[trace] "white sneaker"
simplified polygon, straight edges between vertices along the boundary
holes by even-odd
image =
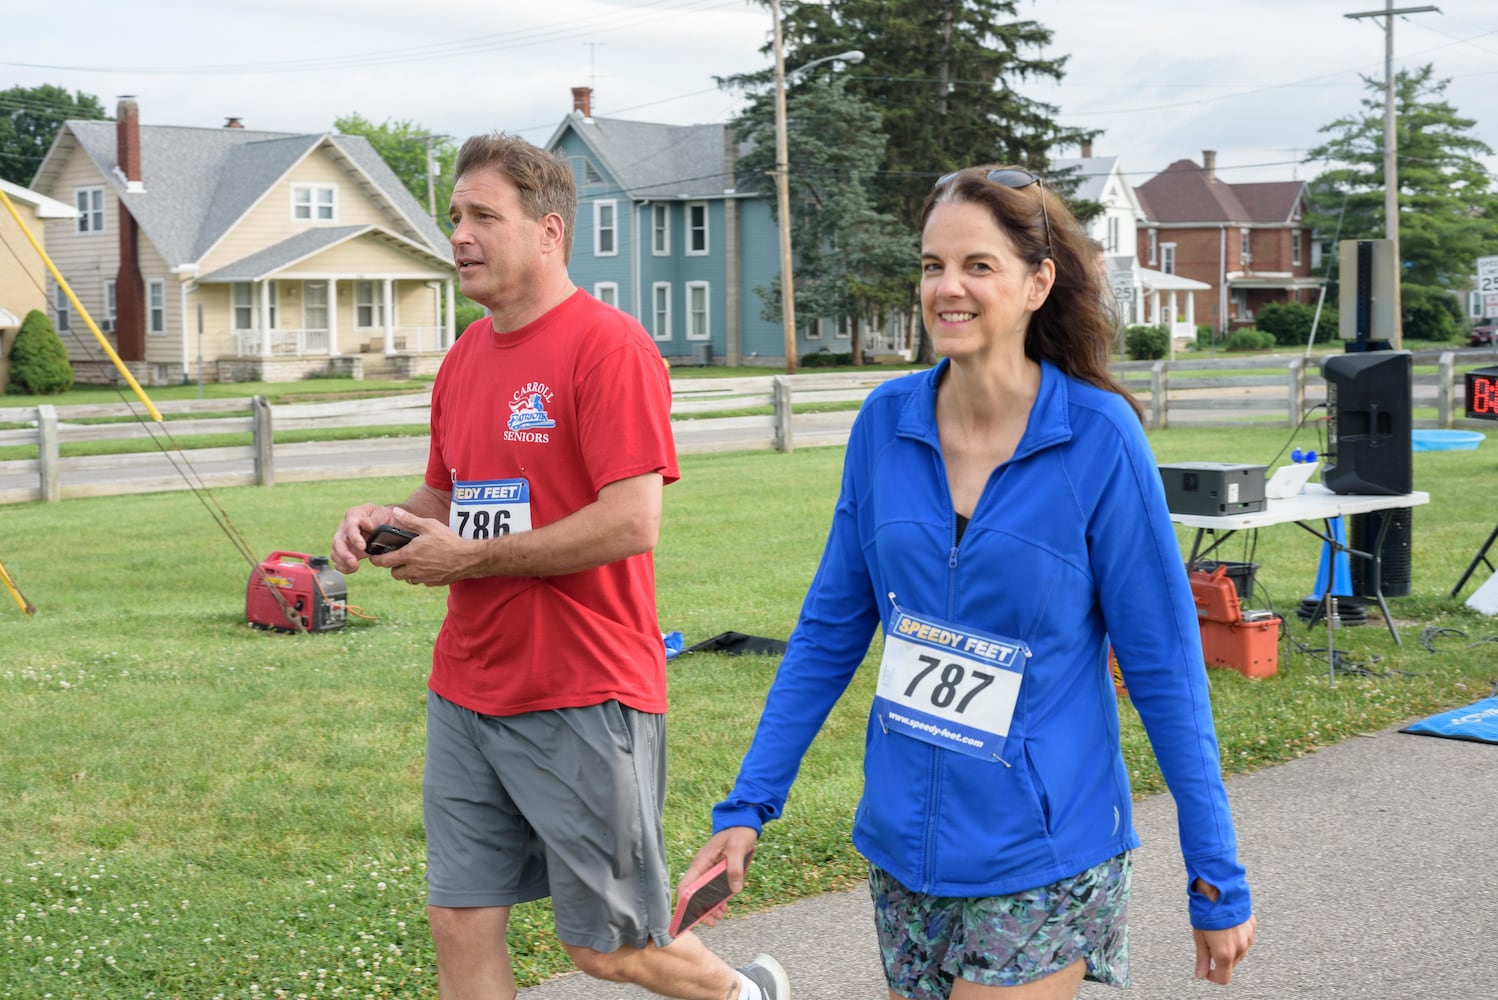
[[[748,965],[736,970],[759,987],[766,1000],[789,1000],[790,990],[788,978],[782,966],[772,957],[766,954],[760,954]]]

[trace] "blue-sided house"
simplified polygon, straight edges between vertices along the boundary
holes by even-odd
[[[725,124],[667,125],[591,116],[591,88],[573,88],[574,109],[556,130],[546,146],[572,164],[580,200],[570,266],[571,279],[580,287],[638,318],[672,364],[783,365],[786,344],[780,320],[764,318],[765,302],[754,289],[769,286],[779,272],[778,228],[771,201],[761,193],[769,180],[736,175],[740,145]],[[800,322],[797,356],[825,347],[836,354],[850,352],[847,326],[831,322]]]

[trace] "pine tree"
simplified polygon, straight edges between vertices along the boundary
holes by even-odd
[[[1479,157],[1492,155],[1493,150],[1471,132],[1477,122],[1461,116],[1443,96],[1449,80],[1434,80],[1431,64],[1416,70],[1401,70],[1395,74],[1395,96],[1402,313],[1405,335],[1442,341],[1459,332],[1460,304],[1456,297],[1468,288],[1477,257],[1498,252],[1498,200],[1491,177]],[[1309,219],[1320,234],[1339,233],[1342,240],[1382,238],[1385,234],[1383,146],[1385,91],[1383,80],[1363,78],[1371,94],[1362,99],[1362,113],[1339,118],[1319,130],[1331,137],[1306,157],[1329,165],[1310,185],[1315,211]]]
[[[1031,80],[1062,79],[1067,57],[1046,58],[1042,53],[1053,35],[1038,22],[1018,18],[1018,0],[827,0],[789,5],[783,10],[782,31],[787,71],[851,50],[863,51],[865,58],[858,66],[839,70],[850,96],[877,110],[885,147],[868,186],[875,210],[896,220],[915,237],[921,208],[936,178],[952,170],[987,162],[1022,166],[1044,175],[1052,149],[1094,138],[1097,132],[1058,126],[1056,106],[1024,97],[1018,89]],[[756,94],[755,105],[763,109],[771,99],[773,70],[723,80]],[[1054,184],[1058,194],[1068,195],[1079,181],[1073,177]],[[922,361],[934,360],[924,336],[919,351]],[[1074,206],[1084,219],[1099,206],[1089,204]],[[788,81],[789,95],[806,86],[805,80]]]
[[[819,76],[788,97],[787,118],[796,126],[787,130],[788,179],[791,207],[796,313],[801,320],[832,318],[881,322],[889,310],[903,308],[916,277],[917,246],[910,228],[875,208],[870,187],[885,148],[877,110],[849,94],[846,77],[837,74],[830,80]],[[763,101],[734,123],[741,139],[750,140],[751,148],[738,163],[736,172],[744,178],[772,177],[776,165],[772,110]],[[763,317],[773,322],[782,318],[781,283],[777,276],[768,286],[755,289],[764,302]],[[763,184],[775,212],[779,213],[778,192],[768,179]],[[853,345],[856,362],[861,359],[856,336]]]

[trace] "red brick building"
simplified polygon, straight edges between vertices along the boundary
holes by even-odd
[[[1326,279],[1312,275],[1312,233],[1304,218],[1307,208],[1307,184],[1302,181],[1229,183],[1216,176],[1215,150],[1203,152],[1203,164],[1181,159],[1134,190],[1145,216],[1138,227],[1138,255],[1142,266],[1204,282],[1211,288],[1193,293],[1196,318],[1226,333],[1253,325],[1255,312],[1268,302],[1315,302]]]

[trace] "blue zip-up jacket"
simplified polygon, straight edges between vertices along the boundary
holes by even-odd
[[[1139,844],[1132,822],[1130,786],[1120,747],[1117,700],[1106,657],[1110,642],[1177,807],[1193,927],[1211,931],[1246,922],[1252,911],[1221,774],[1198,621],[1156,464],[1136,416],[1123,398],[1070,377],[1046,362],[1025,431],[1011,459],[992,472],[959,543],[935,419],[936,389],[949,364],[885,383],[868,396],[849,436],[841,489],[826,546],[732,793],[714,809],[714,829],[761,826],[780,814],[803,755],[863,659],[876,625],[888,630],[898,609],[1022,642],[1030,651],[1000,759],[978,759],[888,730],[876,701],[866,731],[865,784],[854,822],[853,841],[862,854],[911,890],[941,896],[977,897],[1018,892],[1071,876]],[[1189,888],[1197,876],[1220,890],[1217,903]]]

